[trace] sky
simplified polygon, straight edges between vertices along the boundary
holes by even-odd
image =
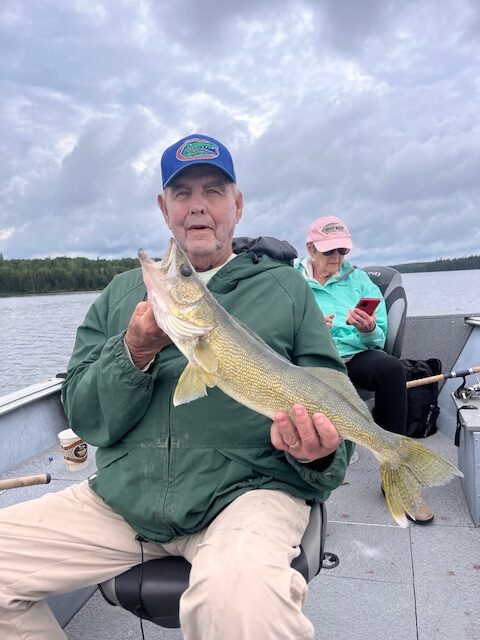
[[[219,138],[231,151],[246,206],[236,235],[272,236],[288,240],[304,256],[306,230],[314,218],[329,214],[340,216],[349,225],[353,238],[352,260],[360,265],[389,264],[480,254],[480,2],[473,0],[172,0],[2,0],[0,13],[0,251],[5,259],[57,256],[134,257],[139,247],[160,256],[170,235],[155,201],[161,189],[160,157],[165,148],[187,134],[199,133]]]

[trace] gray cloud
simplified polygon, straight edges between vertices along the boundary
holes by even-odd
[[[155,202],[160,183],[159,159],[163,149],[184,134],[195,131],[219,137],[232,151],[247,206],[238,233],[286,237],[302,252],[305,232],[313,218],[328,212],[345,217],[354,234],[356,259],[361,263],[424,260],[479,252],[478,212],[480,155],[478,114],[479,94],[479,6],[470,0],[423,1],[402,0],[308,0],[229,3],[213,0],[164,3],[148,0],[131,3],[50,0],[40,3],[5,0],[0,11],[0,206],[0,251],[7,257],[59,255],[134,256],[138,245],[160,253],[168,235]]]

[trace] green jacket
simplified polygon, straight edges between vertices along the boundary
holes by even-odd
[[[208,525],[223,508],[244,492],[257,488],[282,490],[312,501],[323,501],[342,482],[353,445],[344,441],[329,458],[305,465],[271,446],[270,437],[271,420],[241,405],[216,388],[210,389],[207,397],[173,408],[172,399],[177,381],[187,361],[173,344],[163,349],[147,372],[142,372],[132,364],[125,350],[123,340],[128,323],[136,304],[147,298],[140,268],[115,277],[91,307],[78,331],[63,390],[64,405],[71,427],[90,444],[96,445],[98,474],[90,480],[92,489],[137,531],[148,539],[165,543],[180,535],[192,533]],[[210,281],[208,286],[219,302],[234,316],[246,324],[281,355],[299,365],[344,369],[311,292],[302,276],[291,267],[262,255],[257,264],[245,252],[227,263]]]
[[[313,278],[309,258],[295,261],[295,268],[302,273],[312,290],[323,316],[334,314],[333,323],[331,334],[339,353],[342,358],[349,357],[366,350],[384,348],[387,330],[387,315],[385,303],[381,292],[365,272],[352,266],[349,262],[344,261],[337,277],[332,277],[323,285]],[[362,297],[373,297],[382,299],[376,310],[376,326],[373,331],[367,333],[359,332],[354,326],[345,324],[348,310],[354,307]]]

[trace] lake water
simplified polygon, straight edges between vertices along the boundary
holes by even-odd
[[[0,397],[21,388],[53,377],[56,373],[65,371],[75,338],[76,329],[83,319],[89,307],[99,294],[95,292],[54,295],[0,298]],[[408,299],[408,315],[480,314],[480,270],[457,271],[406,274],[402,276]]]
[[[74,344],[76,329],[83,320],[86,312],[91,304],[99,296],[98,292],[0,298],[0,396],[32,384],[54,377],[57,373],[66,371],[66,366]]]

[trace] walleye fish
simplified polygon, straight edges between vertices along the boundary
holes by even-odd
[[[455,476],[463,475],[455,466],[414,440],[384,430],[377,425],[346,374],[327,368],[306,368],[296,366],[279,355],[255,334],[229,314],[216,300],[198,276],[183,251],[172,238],[161,262],[151,260],[143,250],[138,251],[148,295],[157,323],[189,361],[177,384],[173,400],[175,407],[207,395],[207,387],[217,386],[226,394],[251,409],[272,419],[279,410],[292,415],[292,407],[296,402],[304,405],[310,415],[320,411],[330,419],[341,436],[369,449],[379,462],[382,482],[388,507],[395,521],[404,528],[408,523],[406,514],[413,518],[415,510],[421,501],[421,487],[442,485]]]

